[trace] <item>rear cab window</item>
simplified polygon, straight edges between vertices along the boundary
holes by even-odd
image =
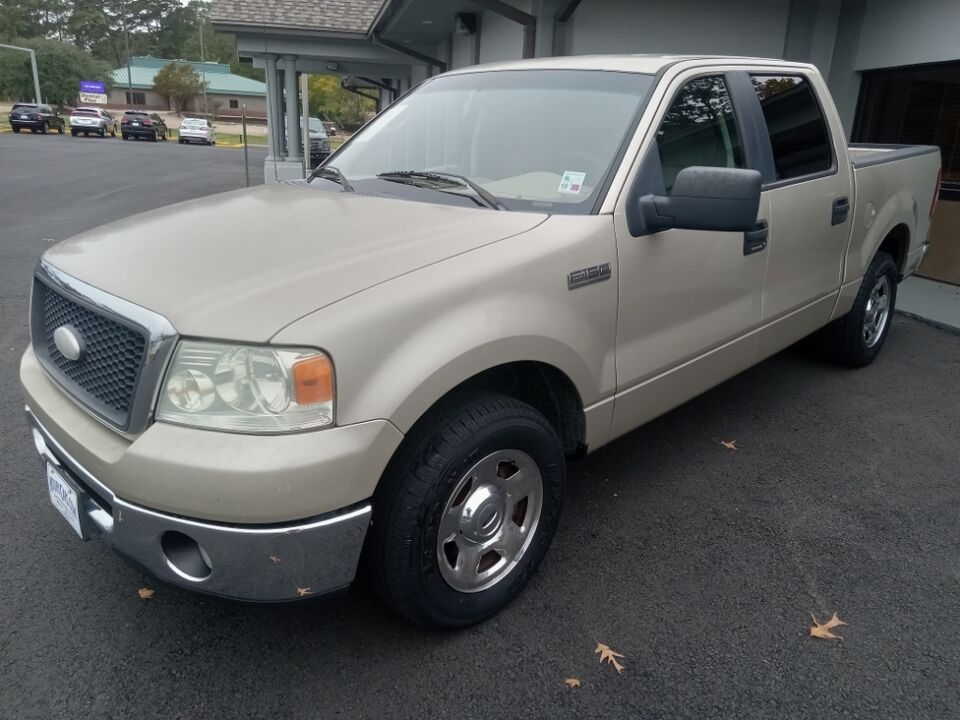
[[[833,153],[832,142],[822,110],[809,81],[801,75],[777,74],[751,74],[751,80],[759,101],[769,135],[777,182],[794,179],[826,172],[833,168]]]

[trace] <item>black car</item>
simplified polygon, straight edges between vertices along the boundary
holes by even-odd
[[[15,103],[12,108],[9,116],[11,127],[14,133],[18,133],[23,129],[28,129],[35,133],[39,132],[47,135],[51,129],[55,129],[62,135],[65,131],[65,121],[54,108],[47,104],[27,103]]]
[[[124,113],[121,123],[121,133],[123,140],[146,138],[154,141],[168,139],[168,129],[162,117],[156,113],[141,111],[129,110]]]

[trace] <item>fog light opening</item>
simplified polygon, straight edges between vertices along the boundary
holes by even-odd
[[[168,565],[176,574],[185,579],[194,582],[200,582],[206,579],[212,573],[212,564],[206,551],[192,538],[182,533],[175,531],[166,531],[161,538],[161,546]]]

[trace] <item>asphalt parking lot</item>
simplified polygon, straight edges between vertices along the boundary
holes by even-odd
[[[0,718],[10,718],[536,718],[947,718],[960,713],[960,336],[897,317],[881,359],[868,368],[853,372],[824,363],[803,346],[792,348],[570,467],[564,515],[552,550],[531,586],[503,614],[456,635],[422,631],[390,614],[362,584],[343,596],[292,607],[257,608],[193,595],[145,579],[96,542],[80,543],[49,503],[40,465],[22,417],[16,365],[28,340],[26,317],[31,268],[50,241],[137,212],[244,185],[241,150],[3,134],[0,149]],[[813,640],[806,635],[811,612],[823,619],[836,611],[845,622],[842,641]],[[597,663],[597,640],[625,654],[623,675]],[[251,153],[253,179],[261,177],[262,149]],[[140,600],[137,589],[156,588],[153,599]],[[564,678],[578,678],[582,686],[568,690]],[[722,447],[719,440],[736,440],[737,452]]]

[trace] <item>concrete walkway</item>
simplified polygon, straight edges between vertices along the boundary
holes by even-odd
[[[911,275],[898,286],[896,305],[897,311],[929,322],[938,326],[960,331],[960,286],[943,283]]]

